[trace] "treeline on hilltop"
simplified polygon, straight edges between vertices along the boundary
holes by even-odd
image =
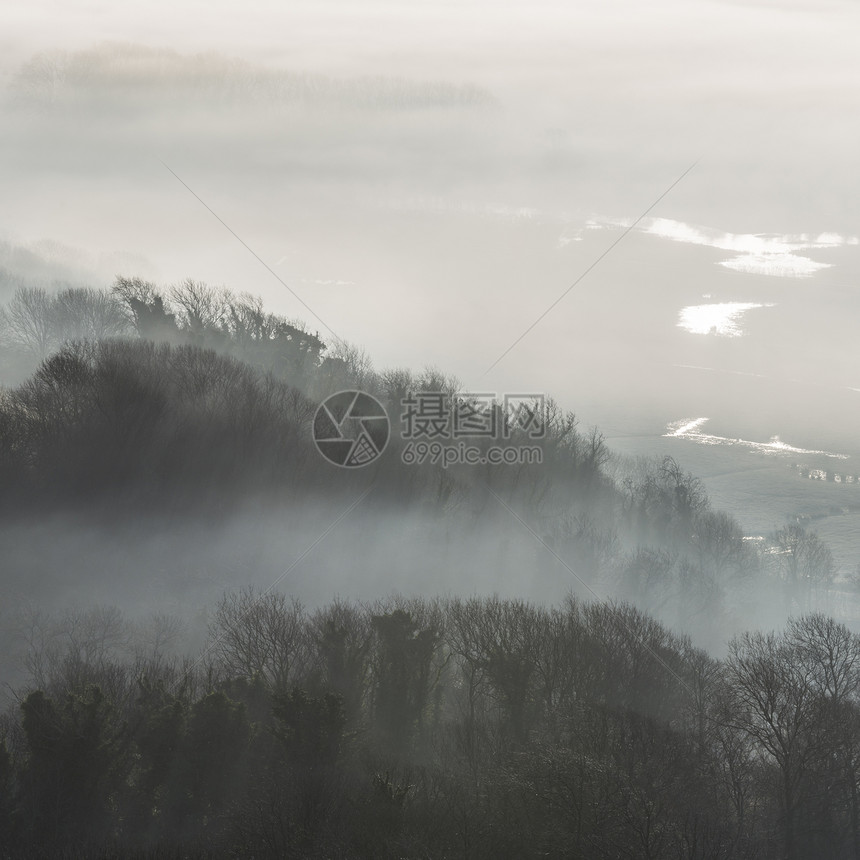
[[[310,497],[351,499],[373,485],[364,507],[415,513],[429,524],[443,522],[449,540],[468,541],[473,528],[501,516],[513,527],[515,513],[558,559],[601,594],[621,595],[665,618],[719,631],[726,618],[758,599],[799,611],[832,582],[835,572],[832,554],[815,533],[791,523],[763,542],[745,541],[741,526],[729,515],[712,509],[702,483],[671,459],[624,464],[613,459],[598,429],[582,431],[575,416],[548,399],[545,436],[536,440],[514,427],[509,441],[540,445],[543,461],[510,465],[403,465],[399,422],[404,398],[418,390],[458,395],[458,381],[434,369],[375,371],[363,351],[339,342],[329,345],[302,324],[267,312],[260,299],[188,280],[165,290],[136,278],[117,278],[112,290],[20,288],[0,314],[0,356],[13,363],[27,357],[36,368],[26,381],[0,392],[0,506],[9,517],[26,518],[69,509],[115,519],[147,514],[191,517],[230,512],[251,496],[278,505],[305,504]],[[357,387],[379,398],[392,420],[392,439],[384,455],[364,470],[341,470],[326,462],[312,446],[311,423],[317,406],[328,394]]]
[[[163,617],[133,642],[120,612],[105,609],[30,618],[24,658],[32,676],[0,724],[0,856],[89,858],[290,857],[314,858],[537,857],[839,860],[860,854],[860,638],[821,613],[792,619],[782,632],[743,634],[731,641],[725,660],[711,658],[630,605],[568,602],[551,608],[495,598],[386,600],[369,605],[337,601],[310,613],[281,593],[228,592],[210,614],[209,645],[196,659],[169,657],[172,628]]]
[[[426,500],[446,504],[468,492],[475,469],[402,469],[397,426],[404,398],[415,389],[456,395],[457,382],[433,369],[417,375],[403,369],[376,374],[362,351],[339,342],[330,347],[300,324],[267,312],[259,299],[188,280],[164,293],[142,280],[119,278],[111,292],[71,287],[54,294],[37,287],[20,288],[0,316],[7,365],[28,356],[37,368],[26,381],[4,392],[0,410],[4,468],[17,487],[15,509],[30,496],[43,508],[52,501],[80,503],[116,495],[142,505],[148,496],[163,505],[167,489],[172,499],[226,505],[241,499],[243,491],[270,491],[287,496],[361,484],[362,477],[339,474],[314,450],[310,430],[314,412],[324,396],[348,388],[363,388],[383,401],[395,426],[390,453],[362,474],[380,483],[399,502]],[[601,471],[608,455],[599,433],[580,434],[574,417],[551,404],[542,466],[486,467],[483,478],[504,491],[557,502],[558,487],[567,481],[596,490],[607,482]]]

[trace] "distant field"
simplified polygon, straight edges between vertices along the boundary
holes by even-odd
[[[809,468],[826,468],[851,472],[857,470],[856,457],[843,461],[824,461],[820,458],[791,455],[767,455],[735,448],[702,445],[683,439],[672,439],[659,436],[615,436],[608,433],[610,446],[620,454],[631,456],[671,456],[704,481],[714,506],[733,513],[749,535],[762,535],[779,528],[797,517],[803,517],[808,528],[815,530],[829,543],[839,568],[853,569],[860,560],[860,484],[812,480],[801,476],[794,464],[798,463]]]

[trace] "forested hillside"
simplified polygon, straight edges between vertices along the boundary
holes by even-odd
[[[259,299],[189,280],[163,290],[141,279],[118,278],[112,290],[21,288],[2,314],[3,354],[8,366],[28,361],[36,368],[26,381],[3,392],[0,413],[2,450],[0,502],[12,517],[74,508],[98,518],[121,519],[146,514],[203,517],[228,514],[252,496],[276,506],[306,505],[309,498],[344,498],[372,486],[368,504],[416,514],[428,525],[442,521],[466,540],[469,528],[500,515],[516,528],[511,512],[583,580],[601,582],[601,594],[623,596],[672,620],[700,615],[710,621],[762,594],[790,610],[803,610],[829,587],[835,573],[831,554],[813,532],[789,523],[764,546],[744,540],[743,528],[727,513],[711,509],[704,485],[674,460],[626,462],[612,456],[598,428],[586,429],[548,396],[540,463],[453,465],[429,462],[405,467],[398,424],[405,399],[414,391],[440,392],[453,399],[460,393],[460,383],[437,369],[375,371],[365,351],[341,342],[326,343],[302,324],[268,313]],[[383,402],[394,428],[388,451],[376,463],[355,472],[333,468],[314,448],[310,428],[317,405],[329,394],[351,388],[365,390]],[[531,441],[517,428],[511,428],[512,442]]]
[[[111,289],[20,287],[2,310],[2,354],[7,377],[26,366],[30,375],[0,394],[0,500],[9,602],[3,607],[4,671],[12,681],[0,741],[0,857],[328,857],[839,858],[860,855],[860,641],[847,627],[811,609],[826,599],[836,571],[828,549],[815,533],[791,522],[763,542],[749,541],[731,514],[712,509],[704,485],[674,460],[626,462],[609,452],[601,434],[549,399],[540,461],[515,465],[406,464],[398,423],[404,399],[417,390],[461,396],[461,385],[440,371],[374,370],[367,354],[267,311],[260,300],[189,280],[169,288],[120,277]],[[177,571],[148,569],[152,547],[180,529],[200,555],[247,516],[249,507],[270,517],[236,567],[200,575],[229,580],[219,600],[189,617],[131,618],[107,606],[34,611],[28,588],[106,587],[116,579],[164,582]],[[364,469],[337,469],[315,449],[310,431],[319,402],[341,389],[360,389],[378,397],[392,419],[392,438],[383,456]],[[325,599],[305,608],[296,597],[295,560],[311,559],[310,577],[334,566],[343,583],[361,582],[379,597]],[[324,562],[326,526],[355,519],[355,540]],[[269,542],[283,573],[260,586],[262,544]],[[108,568],[91,546],[113,535],[124,554]],[[746,632],[765,612],[780,620],[777,633]],[[512,426],[511,443],[534,441]]]
[[[630,605],[568,602],[554,608],[489,598],[463,600],[391,599],[366,605],[335,601],[310,613],[281,593],[227,593],[211,614],[208,648],[181,661],[164,656],[170,630],[162,624],[147,648],[134,641],[120,612],[95,611],[36,623],[28,661],[32,677],[3,721],[0,757],[0,855],[12,857],[147,858],[232,857],[384,858],[457,857],[845,858],[857,856],[860,713],[860,638],[821,614],[803,615],[775,634],[745,634],[732,640],[726,660],[714,660]]]

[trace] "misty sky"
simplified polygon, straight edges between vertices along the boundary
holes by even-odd
[[[860,4],[853,2],[480,2],[320,0],[309,2],[4,2],[0,8],[0,268],[32,280],[57,277],[107,287],[117,274],[150,278],[163,286],[188,277],[261,295],[272,311],[303,320],[329,342],[337,336],[366,349],[376,368],[435,366],[459,378],[466,392],[551,393],[587,425],[599,423],[615,452],[674,456],[705,480],[714,505],[729,510],[751,535],[766,534],[800,514],[827,515],[815,521],[843,569],[853,568],[860,552],[860,513],[829,515],[860,487],[803,481],[790,462],[860,474],[860,365],[856,343],[860,292],[860,53]],[[24,540],[12,589],[38,581],[40,565],[51,571],[44,593],[56,602],[109,600],[192,614],[233,581],[273,582],[327,514],[299,524],[253,512],[212,537],[187,529],[170,538],[119,535],[101,545],[87,533],[38,523]],[[388,563],[352,576],[355,546],[330,542],[285,584],[308,601],[429,586],[552,598],[571,585],[526,534],[518,544],[505,524],[471,540],[476,564],[440,557],[438,540],[419,523],[393,521],[378,552]],[[647,210],[640,223],[491,370],[487,369]],[[110,592],[81,590],[79,580],[100,568],[122,572]],[[99,561],[72,577],[62,562],[85,557],[91,544]],[[417,545],[428,572],[408,570]],[[533,568],[549,579],[518,576]]]
[[[547,390],[613,437],[641,432],[657,439],[671,421],[709,417],[709,432],[763,442],[778,434],[796,447],[852,452],[860,408],[860,374],[854,344],[858,303],[860,180],[857,171],[860,7],[855,3],[602,2],[571,3],[407,2],[207,3],[5,3],[0,18],[2,104],[0,240],[42,248],[106,285],[119,270],[167,283],[188,276],[262,294],[271,307],[366,348],[378,367],[435,365],[457,375],[468,390]],[[484,372],[563,291],[695,161],[697,165],[609,255],[489,373]],[[318,314],[313,317],[166,168],[162,160]]]

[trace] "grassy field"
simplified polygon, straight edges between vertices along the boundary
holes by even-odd
[[[608,434],[609,445],[620,454],[630,456],[671,456],[704,481],[714,507],[733,513],[749,535],[764,535],[800,517],[808,528],[816,530],[831,547],[838,567],[843,570],[853,569],[860,560],[860,484],[810,479],[802,476],[799,465],[809,469],[827,468],[851,472],[853,459],[838,461],[812,456],[763,454],[733,447],[702,445],[688,440],[651,436],[616,436]]]

